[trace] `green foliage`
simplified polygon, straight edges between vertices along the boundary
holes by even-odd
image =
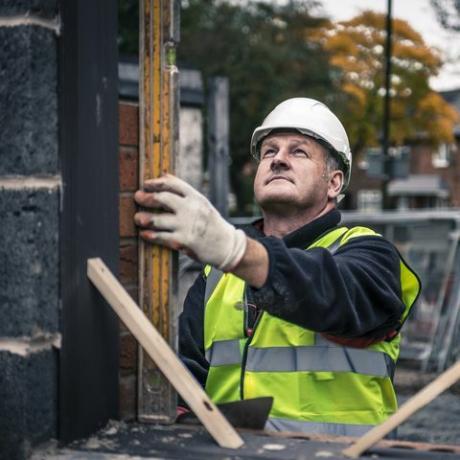
[[[311,17],[308,12],[313,2],[292,2],[287,6],[276,6],[272,4],[257,2],[237,2],[202,0],[190,0],[183,4],[181,15],[181,41],[178,50],[179,65],[198,69],[202,72],[205,80],[212,76],[227,76],[230,81],[230,115],[232,170],[233,183],[241,213],[249,200],[247,188],[243,186],[240,172],[249,158],[249,143],[252,132],[275,105],[287,97],[304,96],[316,97],[333,105],[334,97],[327,56],[318,44],[309,40],[309,34],[323,23],[322,19]]]
[[[346,101],[338,110],[347,130],[354,154],[358,154],[363,148],[379,144],[383,119],[384,77],[385,15],[370,11],[366,11],[351,20],[333,23],[319,29],[314,37],[329,53],[332,65],[339,70],[338,82]],[[453,142],[453,127],[458,120],[458,115],[453,107],[448,104],[429,87],[429,77],[436,75],[441,65],[441,60],[436,51],[425,44],[421,36],[405,20],[393,19],[392,73],[390,94],[391,100],[390,136],[392,143],[399,146],[422,134],[435,144],[442,142]]]
[[[120,55],[138,55],[139,49],[139,0],[118,0],[118,13],[119,25],[118,44]]]

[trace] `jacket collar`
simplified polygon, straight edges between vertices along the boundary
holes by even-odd
[[[299,228],[283,237],[283,240],[288,247],[293,248],[299,248],[304,249],[313,243],[321,235],[337,227],[341,220],[341,214],[337,209],[333,209],[326,214]],[[249,237],[257,239],[263,238],[265,236],[261,230],[263,227],[263,219],[260,219],[253,222],[252,224],[241,227]]]

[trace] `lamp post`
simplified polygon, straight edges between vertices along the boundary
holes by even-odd
[[[391,110],[391,93],[391,67],[392,45],[392,0],[387,0],[386,34],[385,55],[385,90],[384,101],[383,124],[382,152],[383,158],[383,170],[384,172],[382,184],[382,209],[389,209],[388,184],[390,180],[389,174],[390,172],[389,163],[390,124]]]

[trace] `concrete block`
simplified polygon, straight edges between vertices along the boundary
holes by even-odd
[[[0,413],[0,458],[11,460],[20,460],[28,458],[32,447],[37,444],[56,437],[57,433],[57,380],[58,376],[57,367],[57,352],[50,349],[24,357],[4,351],[0,351]]]
[[[21,190],[0,189],[0,213],[1,217],[0,238],[0,336],[12,337],[31,336],[39,331],[50,332],[58,332],[59,284],[59,258],[58,233],[59,193],[57,189]]]
[[[57,0],[3,0],[0,4],[0,16],[25,15],[23,14],[36,15],[45,18],[51,18],[57,15],[58,11]]]
[[[0,99],[0,163],[0,175],[10,174],[55,174],[58,169],[57,81],[56,46],[56,39],[52,31],[37,26],[21,26],[19,27],[0,27]]]

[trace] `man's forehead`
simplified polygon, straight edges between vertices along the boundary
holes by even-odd
[[[287,132],[278,132],[267,135],[262,141],[261,145],[279,142],[280,141],[284,142],[289,141],[298,143],[302,143],[311,144],[314,140],[307,136],[299,133]]]

